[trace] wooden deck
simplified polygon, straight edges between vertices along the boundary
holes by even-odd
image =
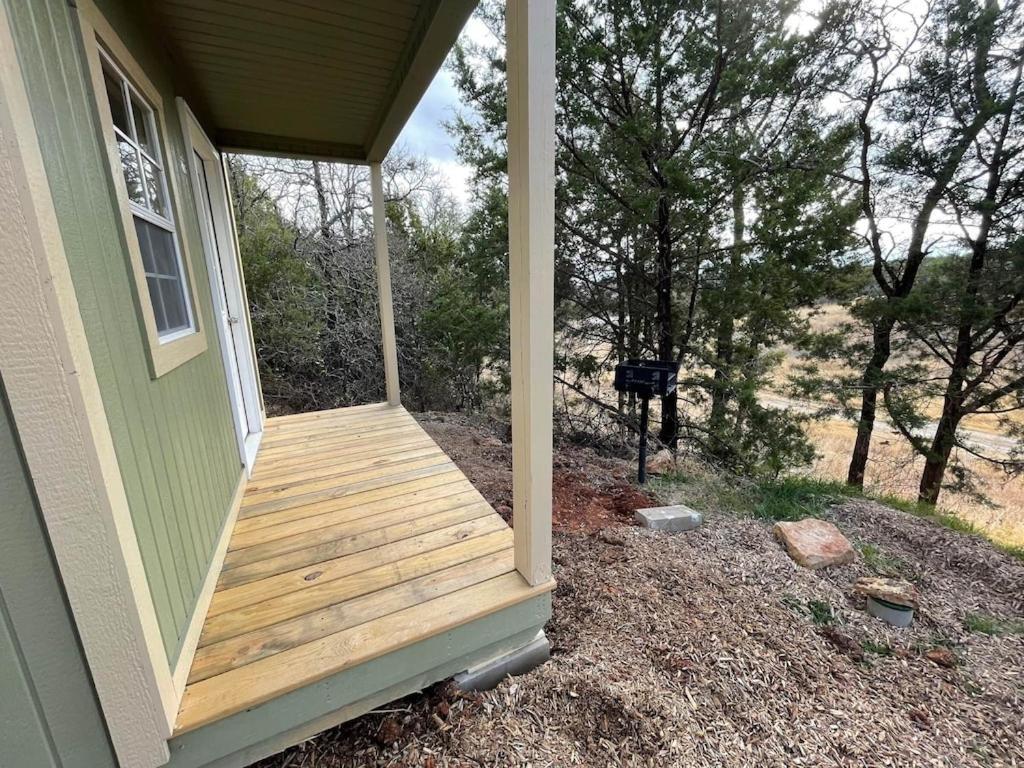
[[[182,699],[175,731],[176,736],[542,593],[551,585],[532,589],[514,569],[511,530],[448,457],[402,407],[372,405],[270,419],[243,501]]]

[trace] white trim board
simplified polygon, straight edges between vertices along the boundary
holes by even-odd
[[[259,396],[260,428],[262,432],[266,419],[266,408],[263,396],[257,356],[252,327],[250,308],[244,276],[244,270],[241,259],[241,249],[238,238],[238,232],[233,203],[233,193],[231,183],[230,169],[226,151],[221,148],[221,167],[225,190],[225,195],[228,202],[227,210],[238,272],[241,277],[241,287],[246,319],[249,331],[249,341],[251,358],[254,362],[254,374],[256,389]]]
[[[385,202],[381,163],[370,163],[371,186],[376,274],[378,286],[379,310],[387,399],[390,405],[401,405],[397,352],[387,236],[387,221],[385,213]]]
[[[508,120],[508,204],[511,408],[513,467],[513,524],[515,561],[517,569],[530,585],[542,584],[551,578],[553,338],[555,135],[555,0],[506,0]]]
[[[126,768],[155,768],[170,759],[165,739],[170,735],[177,702],[149,589],[65,254],[30,108],[6,12],[0,9],[0,223],[0,363],[10,404],[44,520],[118,760]]]

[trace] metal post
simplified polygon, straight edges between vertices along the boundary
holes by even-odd
[[[648,424],[649,396],[642,396],[641,401],[641,405],[639,447],[638,484],[644,484],[646,481],[646,468],[647,446]]]

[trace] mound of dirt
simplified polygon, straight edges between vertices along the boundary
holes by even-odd
[[[600,456],[587,449],[575,447],[558,450],[554,457],[552,522],[555,530],[592,532],[609,527],[632,524],[634,509],[657,505],[655,499],[632,484],[631,478],[635,468],[623,461]],[[475,486],[507,521],[511,522],[512,500],[511,448],[506,429],[498,430],[493,423],[475,417],[458,414],[418,414],[417,418],[428,433],[452,458]]]
[[[484,695],[464,696],[443,685],[343,725],[260,764],[264,768],[344,766],[658,766],[1010,766],[1024,764],[1024,637],[1018,634],[988,635],[966,629],[968,613],[1020,619],[1024,589],[1024,566],[978,538],[955,533],[881,505],[857,501],[834,507],[829,516],[864,553],[855,563],[813,572],[795,565],[773,538],[768,522],[715,514],[699,530],[676,536],[623,525],[609,483],[626,482],[608,460],[565,448],[559,455],[560,468],[574,479],[560,493],[563,510],[591,510],[562,524],[554,539],[554,617],[546,629],[554,649],[551,662]],[[428,423],[428,429],[495,505],[508,504],[508,446],[499,435],[446,422]],[[878,574],[883,569],[917,583],[923,600],[913,627],[901,631],[868,616],[852,587],[858,577]],[[617,526],[614,532],[589,533],[600,518]]]

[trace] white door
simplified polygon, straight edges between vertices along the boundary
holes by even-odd
[[[221,157],[207,137],[184,102],[180,102],[183,126],[190,149],[190,162],[195,200],[206,257],[230,401],[232,406],[240,455],[247,472],[251,473],[262,432],[263,417],[259,392],[258,377],[248,325],[248,314],[233,231]]]

